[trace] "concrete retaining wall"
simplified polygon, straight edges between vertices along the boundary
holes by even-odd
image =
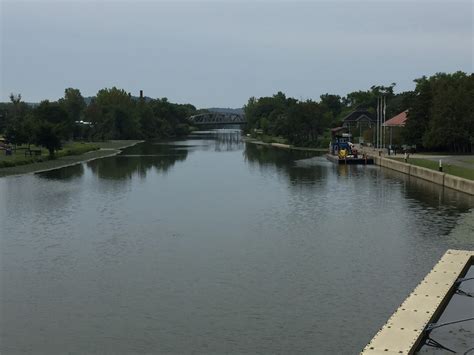
[[[442,186],[446,187],[472,195],[474,195],[474,181],[439,172],[434,170],[421,167],[390,159],[374,156],[374,164],[407,174],[407,175],[412,176],[426,180]]]
[[[379,165],[394,170],[410,175],[411,174],[410,170],[412,166],[412,165],[394,160],[390,159],[378,158],[380,159],[380,161]]]
[[[425,180],[433,182],[440,185],[444,185],[444,177],[446,174],[430,169],[413,165],[412,166],[411,164],[409,176],[414,176]]]
[[[466,179],[447,174],[445,174],[444,181],[444,186],[473,195],[474,195],[474,182],[471,180]]]

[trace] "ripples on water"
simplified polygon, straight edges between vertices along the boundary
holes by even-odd
[[[243,143],[237,133],[200,133],[184,141],[146,143],[128,149],[121,155],[36,175],[0,179],[0,219],[1,353],[150,353],[157,352],[190,353],[356,353],[363,347],[447,248],[472,248],[472,230],[462,231],[467,218],[472,218],[473,199],[462,194],[376,167],[335,166],[321,157]]]

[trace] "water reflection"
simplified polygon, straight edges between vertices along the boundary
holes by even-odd
[[[233,129],[217,129],[219,130],[199,131],[194,133],[184,140],[156,141],[148,141],[126,149],[119,155],[105,159],[101,159],[88,162],[86,165],[94,174],[103,179],[116,180],[123,180],[130,179],[134,176],[145,178],[148,172],[152,170],[158,173],[165,174],[178,162],[182,162],[186,160],[189,154],[197,150],[212,150],[218,152],[228,151],[227,152],[242,150],[244,144],[242,140],[240,131]],[[43,179],[69,181],[81,177],[84,173],[84,164],[78,164],[73,166],[41,173],[37,175]]]
[[[243,149],[244,144],[241,135],[240,131],[230,130],[223,131],[217,131],[215,135],[214,143],[214,147],[215,151],[234,151]]]
[[[176,141],[149,141],[124,149],[120,155],[125,157],[144,156],[163,157],[181,155],[187,155],[187,148],[192,147],[192,145],[183,144],[186,142]],[[184,148],[184,151],[180,149],[180,148]]]
[[[244,156],[245,160],[252,169],[257,169],[262,172],[282,174],[288,178],[292,184],[305,183],[309,183],[313,184],[325,180],[328,171],[324,168],[325,162],[320,158],[323,167],[318,168],[313,166],[306,166],[302,164],[296,164],[297,161],[315,156],[318,153],[312,152],[308,152],[279,149],[259,144],[247,143],[245,145]]]
[[[54,180],[66,181],[70,181],[81,177],[84,173],[84,164],[77,164],[65,168],[52,170],[44,172],[37,174],[37,176],[43,179]]]
[[[188,150],[178,150],[177,147],[170,144],[156,144],[152,141],[139,144],[124,150],[120,155],[104,159],[96,160],[86,163],[93,173],[103,179],[116,180],[122,180],[131,179],[134,175],[144,179],[150,170],[154,170],[158,173],[166,174],[177,162],[182,162],[186,160],[188,154]]]
[[[438,209],[442,209],[445,214],[449,216],[456,213],[453,211],[458,211],[462,213],[467,212],[474,204],[474,196],[469,195],[452,189],[440,187],[439,185],[392,170],[377,168],[381,174],[381,178],[386,180],[391,183],[401,184],[405,198],[415,200],[418,202],[422,203],[425,209],[435,208]],[[447,206],[456,206],[455,210],[451,208],[447,208]],[[376,174],[378,173],[375,169],[372,174]]]
[[[244,146],[240,130],[234,129],[217,129],[215,130],[197,131],[192,134],[189,138],[193,140],[199,140],[204,141],[208,148],[218,152],[223,151],[233,151],[242,150]]]
[[[363,220],[369,221],[367,215],[380,216],[382,220],[388,216],[414,229],[421,219],[426,226],[420,235],[421,239],[438,239],[449,234],[457,222],[459,216],[468,211],[474,206],[474,197],[454,190],[443,188],[438,185],[391,170],[376,166],[336,165],[328,161],[323,154],[316,157],[314,152],[287,151],[266,146],[248,143],[245,147],[244,154],[245,160],[254,169],[258,169],[261,173],[287,177],[292,193],[289,203],[299,208],[300,204],[309,205],[316,205],[317,215],[325,214],[324,210],[326,206],[335,212],[326,216],[330,220],[336,215],[347,220],[351,220],[354,225]],[[293,221],[299,221],[298,216],[292,216]],[[376,219],[370,223],[378,223]]]
[[[153,169],[157,172],[166,174],[171,167],[173,167],[176,162],[184,161],[187,156],[186,152],[185,154],[161,156],[139,156],[135,157],[123,156],[117,156],[110,158],[90,162],[87,164],[91,171],[102,179],[117,180],[121,180],[130,179],[134,176],[138,176],[141,178],[145,178],[150,170]]]

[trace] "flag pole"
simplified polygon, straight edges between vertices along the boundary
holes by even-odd
[[[377,148],[380,149],[381,143],[381,103],[382,105],[381,97],[379,97],[378,112],[378,139]]]
[[[379,141],[379,103],[380,99],[381,98],[377,97],[377,101],[376,118],[376,140],[375,145],[376,149],[378,149]]]
[[[384,100],[383,113],[383,141],[386,147],[386,139],[385,134],[386,128],[385,130],[386,114],[386,96],[384,96]]]

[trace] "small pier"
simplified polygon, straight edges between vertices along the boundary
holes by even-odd
[[[458,250],[448,250],[428,274],[400,306],[360,354],[366,355],[379,354],[414,354],[419,348],[429,333],[430,325],[436,322],[446,307],[457,288],[457,282],[467,271],[471,266],[474,260],[474,251]]]

